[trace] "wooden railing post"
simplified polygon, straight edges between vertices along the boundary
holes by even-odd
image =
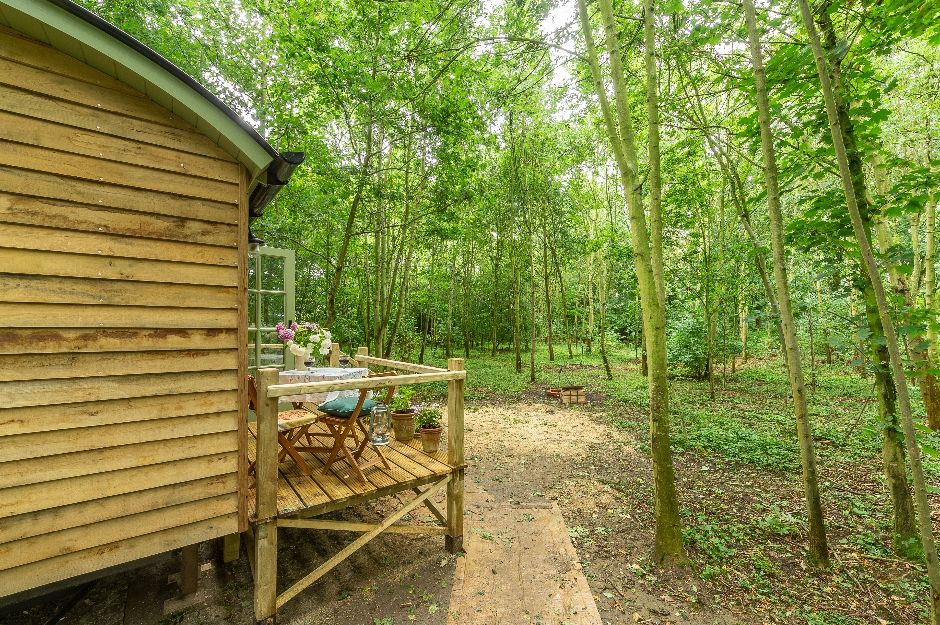
[[[360,346],[357,350],[356,354],[357,358],[360,356],[368,356],[369,352],[368,347]],[[362,362],[358,362],[358,366],[363,367],[367,367],[366,363]]]
[[[446,548],[453,554],[463,550],[464,484],[464,407],[465,379],[448,380],[448,427],[447,431],[448,441],[447,447],[448,463],[455,468],[447,487],[447,533],[445,537]],[[448,371],[464,371],[464,358],[449,358],[448,363]]]
[[[339,343],[333,342],[331,348],[329,358],[329,367],[339,367],[340,363],[340,347]]]
[[[268,387],[278,383],[278,369],[267,368],[259,371],[257,383],[258,404],[256,408],[257,422],[257,442],[255,474],[256,480],[256,509],[257,521],[255,529],[255,572],[254,603],[256,622],[271,625],[275,622],[276,601],[277,547],[277,497],[278,479],[277,456],[278,452],[277,427],[278,401],[276,397],[268,397]]]

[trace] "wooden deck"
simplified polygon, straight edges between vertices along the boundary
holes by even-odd
[[[427,454],[422,450],[420,439],[416,438],[408,444],[393,440],[382,449],[391,468],[376,466],[364,470],[368,482],[364,482],[351,472],[345,461],[335,462],[327,473],[323,471],[324,458],[305,452],[299,452],[313,469],[310,475],[305,476],[289,457],[278,465],[277,517],[311,517],[351,506],[386,495],[390,495],[440,480],[456,468],[448,464],[447,453],[443,448],[437,454]],[[248,453],[250,461],[254,462],[256,455],[255,423],[249,426]],[[248,499],[250,522],[256,522],[254,482],[252,478]],[[368,447],[363,457],[368,460],[374,457],[374,451]],[[311,430],[326,432],[325,426],[315,425]]]
[[[249,536],[252,543],[249,553],[255,580],[254,602],[256,622],[273,625],[277,610],[373,539],[384,533],[401,533],[443,536],[445,548],[454,553],[462,550],[464,535],[464,388],[466,376],[463,358],[450,358],[447,369],[368,356],[366,347],[360,347],[355,356],[359,364],[407,373],[356,379],[287,384],[278,384],[278,371],[272,368],[259,370],[257,380],[256,423],[251,424],[242,449],[244,465],[256,458],[253,483],[244,485],[247,515],[251,517]],[[375,390],[433,382],[447,382],[446,451],[431,455],[424,453],[419,442],[404,444],[394,441],[383,449],[390,467],[373,466],[365,470],[365,480],[355,474],[344,461],[333,463],[328,471],[324,471],[324,459],[307,452],[298,452],[313,468],[307,476],[289,459],[278,463],[278,423],[279,398],[336,391]],[[277,590],[277,530],[283,527],[361,533],[358,537],[280,594]],[[412,490],[416,494],[378,524],[313,518],[327,512],[359,505],[380,497],[405,491]],[[436,526],[400,522],[419,505],[427,507],[441,524]],[[446,488],[446,510],[438,509],[431,499]]]

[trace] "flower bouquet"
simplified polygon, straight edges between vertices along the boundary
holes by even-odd
[[[278,323],[275,327],[279,340],[288,346],[289,350],[302,362],[306,362],[315,354],[325,356],[329,354],[332,346],[332,339],[330,331],[315,323],[307,322],[299,324],[294,322],[289,322],[288,324]]]

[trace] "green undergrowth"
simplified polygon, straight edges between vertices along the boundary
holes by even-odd
[[[694,450],[765,469],[793,472],[800,471],[800,458],[786,372],[779,359],[752,360],[733,374],[716,372],[715,396],[712,400],[708,383],[673,375],[670,380],[670,399],[674,448]],[[632,350],[618,345],[609,355],[614,379],[607,381],[600,354],[577,353],[569,358],[563,345],[556,348],[556,360],[550,363],[546,347],[541,346],[536,354],[536,383],[529,383],[528,354],[523,354],[523,371],[515,372],[513,352],[472,352],[467,361],[466,399],[469,403],[548,399],[544,391],[551,386],[585,385],[592,408],[597,409],[615,425],[634,434],[642,445],[648,444],[647,385]],[[815,375],[807,371],[807,394],[817,452],[821,459],[849,462],[877,462],[881,453],[882,428],[871,378],[865,379],[847,367],[817,364]],[[919,430],[925,450],[925,465],[929,478],[940,478],[940,460],[935,456],[940,447],[940,436]],[[446,383],[424,385],[418,392],[417,401],[425,403],[446,402]],[[923,421],[923,408],[916,385],[911,385],[916,420]],[[446,367],[446,359],[441,353],[431,352],[426,364]]]

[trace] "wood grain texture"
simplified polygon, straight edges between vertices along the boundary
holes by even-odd
[[[83,475],[47,483],[37,483],[4,489],[0,498],[0,518],[43,510],[175,484],[208,477],[235,473],[236,453],[231,452],[185,459],[151,466],[143,466],[101,474]]]
[[[187,124],[168,110],[158,105],[141,94],[97,85],[69,76],[48,71],[4,58],[0,58],[0,80],[3,84],[50,97],[82,104],[89,107],[113,112],[183,130],[190,129]]]
[[[93,232],[105,235],[117,235],[131,238],[158,239],[225,247],[235,247],[237,226],[187,218],[130,211],[102,206],[93,206],[58,200],[4,193],[0,192],[0,223],[36,226],[47,226],[53,222],[58,229],[66,231]],[[0,168],[0,178],[4,177],[4,171],[11,171]]]
[[[39,432],[50,432],[114,424],[161,419],[168,415],[200,415],[218,412],[230,412],[238,409],[238,395],[233,389],[224,391],[187,393],[123,399],[0,409],[0,435],[9,436]]]
[[[106,520],[206,498],[233,493],[236,489],[236,475],[229,473],[178,484],[171,484],[114,497],[109,497],[5,518],[0,525],[0,544],[100,522]]]
[[[0,110],[0,128],[3,128],[2,138],[13,142],[110,161],[127,163],[144,167],[222,182],[229,184],[238,177],[239,164],[135,141],[69,125],[41,120]]]
[[[31,353],[136,351],[138,345],[147,345],[149,350],[225,349],[239,348],[236,329],[219,329],[91,328],[50,328],[46,329],[24,328],[0,328],[0,354],[14,354]],[[0,285],[4,284],[4,276],[0,276]]]
[[[21,35],[17,32],[4,26],[0,26],[0,57],[26,64],[39,69],[73,77],[91,84],[125,92],[131,95],[140,95],[133,88],[48,45]]]
[[[100,256],[145,259],[229,266],[237,266],[237,248],[226,247],[106,234],[64,230],[56,222],[47,221],[52,227],[43,227],[0,223],[0,239],[7,248],[63,252]]]
[[[52,380],[36,380],[0,383],[0,405],[7,409],[30,406],[42,406],[78,402],[101,401],[158,395],[167,395],[228,390],[237,390],[237,381],[232,371],[197,372],[95,377]]]
[[[212,265],[123,258],[31,250],[0,248],[0,273],[24,274],[139,281],[222,286],[236,286],[238,277],[234,268]]]
[[[134,445],[130,448],[114,447],[55,456],[0,463],[0,489],[51,481],[167,462],[206,455],[237,451],[237,434],[231,431],[191,436],[175,440],[171,446],[163,441],[144,442]]]
[[[225,163],[234,163],[235,160],[210,139],[192,129],[172,127],[144,120],[129,118],[123,115],[76,103],[48,97],[6,85],[0,81],[0,99],[5,110],[16,114],[94,131],[120,138],[176,150],[181,153],[203,156]]]
[[[132,351],[105,353],[84,353],[26,354],[0,355],[0,382],[73,378],[88,378],[100,376],[113,376],[164,373],[233,370],[237,368],[238,350],[230,350]],[[147,349],[147,345],[138,345],[139,350]]]
[[[6,327],[36,328],[83,327],[120,328],[125,327],[130,328],[144,326],[152,328],[237,328],[237,311],[233,309],[205,309],[106,305],[92,306],[65,304],[28,304],[0,302],[0,320]]]
[[[147,534],[229,514],[236,509],[236,493],[227,493],[213,497],[147,511],[60,531],[53,535],[40,535],[12,543],[0,544],[0,571],[110,543],[114,543]]]
[[[171,412],[159,419],[104,425],[87,428],[35,433],[4,437],[0,452],[0,463],[128,445],[157,441],[166,441],[209,433],[230,432],[236,429],[236,412],[224,412],[192,416],[174,416]]]
[[[199,198],[226,203],[238,203],[238,186],[232,183],[200,178],[92,157],[55,151],[40,147],[0,140],[0,164],[21,169],[44,172],[81,179],[107,183],[187,197]],[[0,72],[3,63],[0,59]]]
[[[118,564],[165,552],[184,545],[213,539],[237,531],[237,513],[233,512],[228,515],[144,535],[134,538],[79,551],[0,572],[0,593],[8,595],[59,580],[65,579]]]
[[[14,212],[14,208],[30,208],[17,200],[17,196],[27,196],[51,199],[102,207],[119,208],[148,214],[187,218],[234,225],[239,218],[236,207],[228,204],[103,183],[91,180],[83,180],[47,172],[24,170],[0,165],[0,198],[0,213],[5,215]],[[231,238],[220,244],[235,246],[235,231],[229,228],[228,232]],[[108,225],[106,220],[101,231]],[[18,206],[9,205],[18,202]]]
[[[0,302],[105,305],[121,305],[132,302],[137,306],[201,308],[234,308],[237,304],[237,291],[233,287],[170,284],[48,276],[0,274]]]

